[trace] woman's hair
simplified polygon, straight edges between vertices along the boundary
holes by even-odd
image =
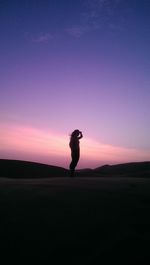
[[[75,130],[71,133],[71,137],[78,136],[80,132],[77,128],[76,130]]]

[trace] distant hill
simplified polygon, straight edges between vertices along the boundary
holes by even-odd
[[[113,165],[106,165],[99,167],[95,169],[94,168],[94,173],[99,176],[124,176],[135,177],[150,177],[150,162],[148,161],[144,162],[134,162],[121,164]]]
[[[51,165],[42,164],[34,162],[14,160],[0,159],[0,177],[17,178],[39,178],[60,177],[64,177],[69,176],[68,171],[68,170],[64,168]],[[146,162],[136,162],[120,164],[112,165],[106,165],[93,169],[87,168],[79,170],[76,171],[76,176],[81,177],[150,177],[150,162],[148,161]]]
[[[121,164],[111,165],[104,165],[100,167],[93,169],[85,169],[77,170],[77,175],[80,176],[86,177],[90,176],[97,177],[150,177],[150,162],[148,161],[144,162],[134,162]]]
[[[15,160],[0,159],[0,177],[17,178],[43,178],[59,176],[61,177],[66,175],[68,171],[65,169],[60,167],[43,164],[38,163],[34,162],[23,161]]]

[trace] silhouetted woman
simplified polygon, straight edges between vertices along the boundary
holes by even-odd
[[[71,135],[70,141],[69,145],[71,149],[71,154],[72,160],[70,164],[70,171],[72,178],[74,175],[75,167],[76,167],[80,157],[80,149],[79,140],[83,137],[82,132],[78,130],[74,130]]]

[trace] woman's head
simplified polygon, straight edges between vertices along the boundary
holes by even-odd
[[[77,136],[75,137],[79,136],[80,132],[77,128],[76,130],[73,131],[71,135],[71,137],[74,136],[72,137]]]

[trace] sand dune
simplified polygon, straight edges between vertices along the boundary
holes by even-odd
[[[150,179],[134,178],[99,178],[95,177],[75,178],[57,177],[59,178],[17,179],[0,178],[0,210],[1,214],[0,223],[1,229],[0,233],[1,243],[1,259],[4,253],[5,265],[10,258],[11,262],[19,265],[32,264],[66,264],[70,265],[105,264],[137,264],[138,262],[148,264],[150,256],[149,248],[150,230]]]
[[[125,176],[120,177],[104,176],[99,177],[93,174],[94,170],[84,171],[80,172],[77,178],[71,178],[60,175],[63,171],[65,175],[67,170],[61,168],[49,167],[40,165],[38,169],[40,174],[36,175],[37,171],[31,171],[30,177],[21,176],[22,171],[15,171],[18,167],[18,163],[22,165],[27,165],[28,170],[37,165],[23,162],[0,161],[1,166],[7,162],[16,163],[12,176],[11,166],[7,172],[11,175],[10,179],[1,173],[0,184],[0,208],[1,216],[0,220],[1,256],[1,261],[4,257],[4,264],[10,264],[10,262],[17,265],[38,264],[42,265],[49,264],[85,265],[102,264],[136,264],[140,263],[149,264],[150,253],[149,251],[150,229],[150,178]],[[81,174],[89,172],[92,174],[88,177]],[[149,163],[139,165],[148,167]],[[45,173],[41,176],[42,168]],[[24,173],[29,173],[26,168]],[[17,178],[13,177],[16,172]],[[54,176],[55,172],[57,177],[48,177]]]
[[[68,170],[64,168],[51,165],[42,164],[33,162],[25,161],[14,160],[0,159],[0,177],[19,178],[37,178],[62,177],[69,176]],[[150,177],[150,162],[148,161],[146,162],[137,162],[129,163],[114,165],[105,165],[94,169],[86,168],[88,169],[77,170],[76,172],[76,176],[79,177],[84,177],[82,176],[89,177],[117,177],[115,176],[124,177]]]
[[[43,178],[55,176],[65,176],[67,172],[67,170],[63,168],[50,165],[42,164],[33,162],[25,161],[14,160],[0,159],[0,170],[1,168],[0,175],[1,177],[18,178]]]

